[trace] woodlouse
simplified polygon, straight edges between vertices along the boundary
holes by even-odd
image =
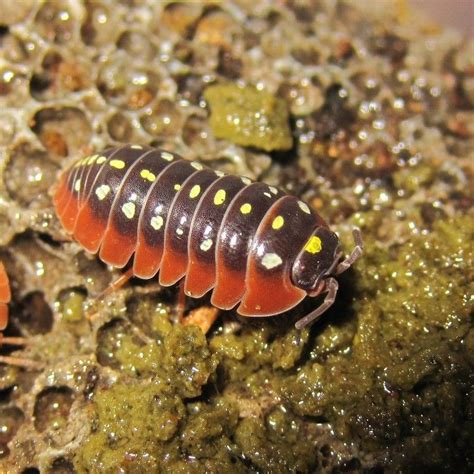
[[[89,252],[96,253],[108,264],[122,269],[133,258],[133,275],[145,279],[153,278],[159,272],[160,285],[169,286],[184,278],[184,290],[187,296],[200,297],[213,289],[211,304],[226,311],[240,303],[236,312],[244,316],[271,316],[290,310],[306,297],[328,293],[321,306],[295,324],[298,329],[310,324],[334,302],[338,287],[334,276],[346,270],[363,253],[359,230],[354,229],[355,247],[350,256],[343,260],[338,237],[318,214],[314,213],[306,203],[264,183],[207,169],[197,162],[191,162],[167,151],[136,145],[125,145],[80,159],[60,177],[54,196],[56,212],[65,230]]]

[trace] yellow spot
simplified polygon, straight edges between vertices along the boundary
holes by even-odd
[[[196,185],[198,184],[194,185],[190,191],[189,196],[192,199],[196,198],[200,194],[201,190],[201,189],[200,185]]]
[[[91,165],[97,160],[98,156],[99,155],[95,154],[91,156],[87,161],[87,165]]]
[[[181,189],[181,185],[179,184],[175,184],[174,186],[174,190],[177,191],[179,191]]]
[[[226,174],[224,172],[217,170],[219,171],[215,171],[215,173],[218,177],[222,177]]]
[[[161,152],[161,158],[167,161],[173,161],[174,157],[171,153],[167,152]]]
[[[298,205],[302,211],[308,214],[311,214],[311,212],[307,204],[302,201],[298,201]]]
[[[272,224],[272,228],[275,230],[277,230],[281,228],[284,224],[284,222],[285,222],[283,217],[279,215],[273,220]]]
[[[123,169],[125,166],[125,162],[122,160],[114,159],[109,162],[110,166],[117,169]]]
[[[203,165],[197,162],[191,162],[191,166],[197,170],[199,170],[199,171],[203,169]]]
[[[141,150],[144,148],[140,145],[131,145],[130,148],[132,149],[136,149]]]
[[[156,178],[156,177],[153,173],[146,169],[144,169],[140,172],[140,176],[146,180],[153,182]]]
[[[160,230],[162,227],[164,223],[164,220],[162,216],[155,216],[151,219],[150,223],[154,230]]]
[[[241,181],[246,185],[250,185],[252,181],[249,178],[245,177],[241,177]]]
[[[222,189],[221,189],[217,191],[214,197],[214,203],[217,207],[218,206],[224,203],[226,198],[226,191]]]
[[[128,202],[122,205],[122,212],[124,213],[127,218],[131,219],[133,218],[135,214],[136,208],[135,204],[132,202]]]
[[[244,203],[240,208],[240,212],[245,215],[250,213],[252,209],[252,207],[250,203]]]
[[[303,249],[312,254],[315,254],[320,252],[322,248],[322,243],[320,238],[316,236],[312,235],[309,239]]]
[[[102,155],[98,157],[96,161],[96,164],[100,165],[104,163],[108,159],[104,156]]]

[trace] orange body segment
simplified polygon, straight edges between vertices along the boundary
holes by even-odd
[[[185,275],[188,262],[187,255],[176,252],[171,249],[165,247],[165,250],[163,254],[163,258],[161,263],[159,277],[159,284],[165,286],[171,286],[177,282]]]
[[[274,277],[268,276],[263,277],[256,268],[256,265],[251,262],[248,269],[246,277],[246,291],[236,312],[243,316],[270,316],[284,312],[293,308],[305,298],[306,292],[295,287],[288,278],[278,276]]]
[[[112,265],[118,268],[122,268],[125,266],[132,256],[136,246],[136,239],[132,236],[119,233],[113,225],[109,225],[106,230],[101,245],[99,256],[105,263]]]
[[[189,296],[197,298],[201,297],[214,287],[216,279],[215,264],[206,264],[195,259],[191,255],[186,273],[184,291]]]
[[[74,238],[87,250],[92,253],[96,253],[98,251],[104,235],[107,223],[106,221],[96,218],[90,207],[86,202],[78,214],[75,227],[73,233]]]
[[[211,299],[212,304],[222,309],[229,310],[233,308],[241,299],[245,291],[245,271],[233,271],[223,266],[218,268],[216,282]]]
[[[161,245],[155,246],[148,245],[145,238],[140,231],[138,234],[138,239],[135,251],[133,266],[133,270],[135,275],[140,278],[147,279],[154,277],[159,270],[163,252],[163,248]]]

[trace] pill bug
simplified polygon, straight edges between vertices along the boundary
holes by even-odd
[[[130,262],[134,276],[148,280],[158,274],[160,285],[169,286],[184,278],[184,290],[187,296],[198,298],[212,290],[211,304],[226,311],[239,304],[237,311],[242,316],[264,317],[282,313],[294,307],[306,297],[327,293],[324,302],[314,311],[296,323],[298,329],[316,320],[334,301],[339,285],[334,277],[346,270],[363,253],[359,230],[354,230],[355,248],[344,261],[337,235],[329,229],[325,221],[302,201],[272,186],[243,177],[228,175],[203,167],[200,163],[187,161],[168,151],[137,145],[125,145],[80,159],[60,176],[54,195],[54,203],[57,214],[65,230],[89,252],[98,254],[105,263],[122,269]]]

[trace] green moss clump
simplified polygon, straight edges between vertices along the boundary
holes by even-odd
[[[180,420],[185,416],[185,409],[182,402],[168,385],[157,379],[154,383],[116,383],[108,389],[101,390],[96,397],[95,403],[96,417],[91,435],[76,456],[74,462],[75,467],[78,472],[96,473],[103,472],[107,473],[116,472],[122,469],[127,472],[156,472],[163,459],[176,458],[178,446],[174,443],[163,443],[171,440],[178,429]]]
[[[266,91],[262,91],[250,86],[240,87],[234,84],[220,84],[210,86],[206,89],[204,96],[211,109],[210,125],[214,134],[217,138],[227,139],[239,145],[256,147],[266,151],[291,149],[292,143],[292,137],[288,122],[288,111],[286,103]]]
[[[163,324],[164,331],[157,340],[146,343],[140,340],[133,331],[130,325],[120,320],[115,320],[108,324],[101,332],[99,336],[98,353],[98,360],[119,370],[124,374],[141,377],[160,376],[176,387],[177,392],[183,397],[194,397],[201,394],[201,389],[215,370],[217,365],[217,357],[210,352],[205,336],[197,326],[184,326],[177,324],[171,328],[170,324]]]
[[[229,451],[236,456],[239,452],[232,440],[233,433],[238,423],[238,412],[237,408],[233,403],[223,400],[219,400],[214,404],[207,404],[200,402],[188,405],[188,418],[186,426],[183,430],[182,435],[182,446],[189,457],[198,458],[205,458],[224,463],[228,462]]]
[[[286,413],[280,409],[275,409],[267,416],[265,421],[254,417],[244,419],[239,425],[235,433],[235,438],[242,450],[245,457],[250,460],[257,470],[263,472],[282,473],[311,472],[317,466],[317,457],[314,452],[314,445],[311,441],[311,437],[306,428],[305,423],[301,420]]]
[[[86,442],[77,453],[73,463],[78,473],[114,473],[121,470],[132,473],[151,472],[225,472],[246,472],[242,462],[238,457],[240,450],[230,438],[238,422],[238,412],[235,406],[225,401],[219,401],[215,404],[189,403],[186,408],[184,401],[177,395],[175,387],[167,381],[159,379],[139,382],[130,379],[115,384],[98,392],[94,402],[95,416],[91,433]]]

